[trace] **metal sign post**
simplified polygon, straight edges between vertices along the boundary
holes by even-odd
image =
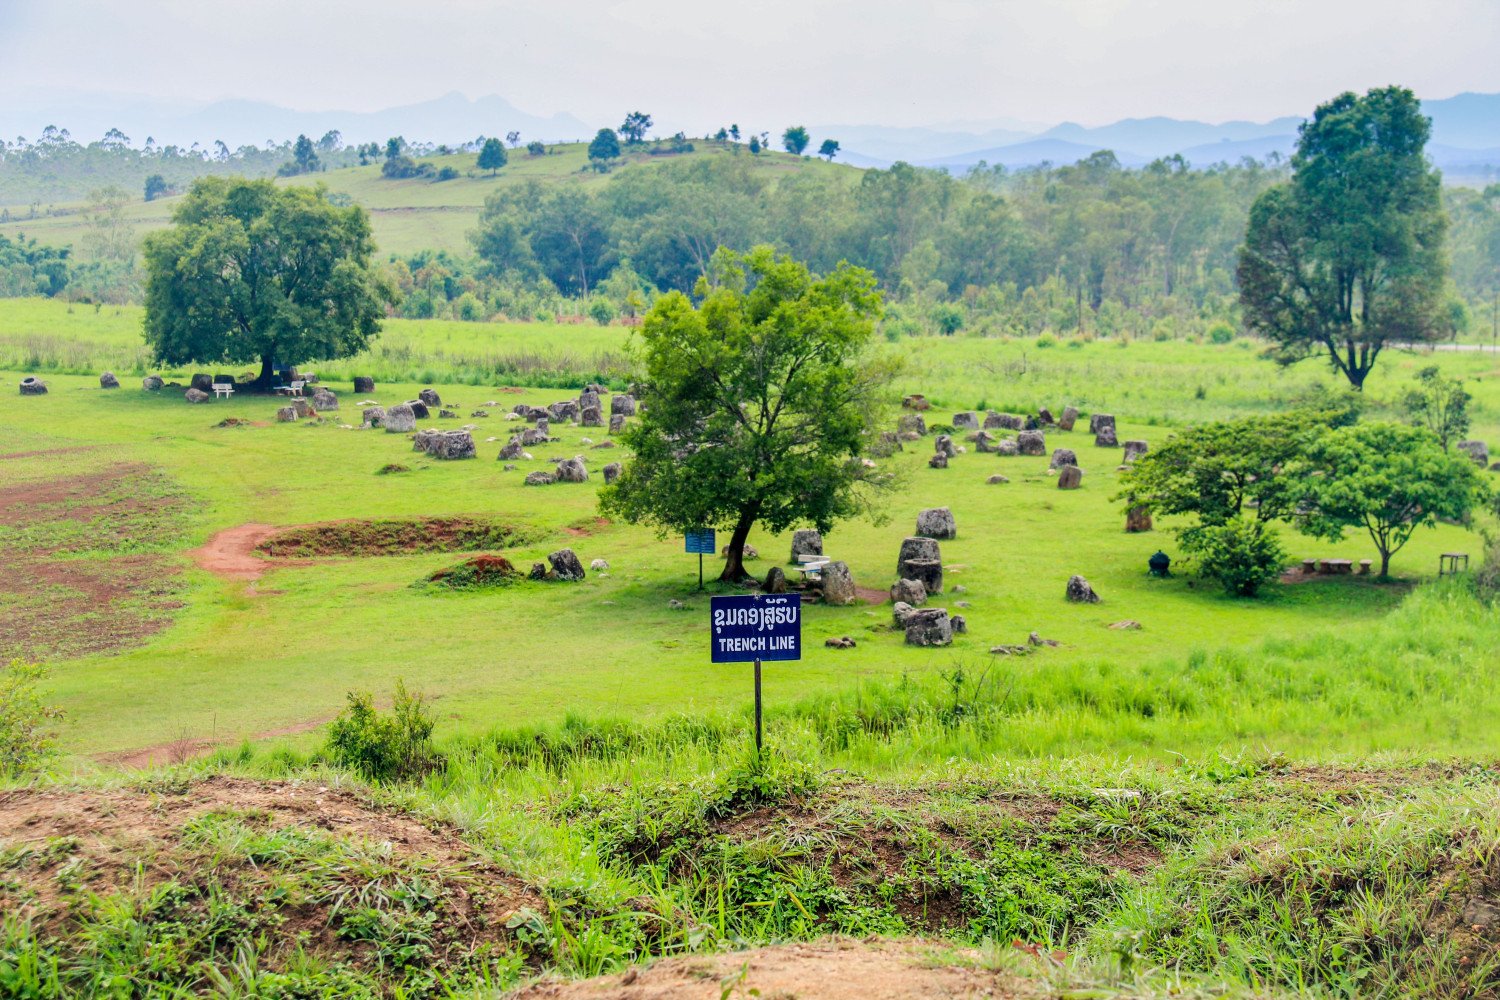
[[[754,701],[755,739],[757,754],[761,753],[763,732],[762,721],[763,712],[762,693],[762,663],[758,657],[754,662]]]
[[[736,662],[754,662],[754,693],[755,735],[757,754],[762,750],[763,740],[762,660],[800,660],[801,638],[800,595],[777,595],[724,596],[711,598],[711,661],[715,663]]]
[[[685,551],[690,554],[696,553],[699,557],[699,583],[698,588],[700,592],[704,590],[703,559],[704,554],[713,554],[716,550],[716,541],[714,529],[699,529],[699,530],[685,532]]]

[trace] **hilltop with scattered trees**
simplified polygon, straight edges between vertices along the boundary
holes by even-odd
[[[780,133],[785,152],[771,150],[771,135],[728,124],[702,140],[651,137],[652,115],[635,110],[585,144],[547,145],[514,132],[453,147],[422,145],[396,135],[383,144],[343,145],[337,133],[260,149],[204,151],[131,147],[122,135],[83,147],[55,129],[38,142],[0,149],[0,190],[75,187],[83,174],[128,177],[131,182],[90,188],[82,206],[0,209],[13,245],[71,247],[39,282],[36,263],[12,248],[0,261],[0,286],[10,294],[59,294],[121,301],[139,297],[140,281],[119,246],[160,225],[195,172],[282,175],[281,184],[326,183],[332,203],[366,205],[404,316],[523,319],[575,315],[632,321],[660,294],[691,290],[717,249],[771,244],[826,274],[843,259],[871,269],[888,297],[885,333],[1235,338],[1247,325],[1268,336],[1280,321],[1274,309],[1246,307],[1275,293],[1266,242],[1290,231],[1269,227],[1276,206],[1307,186],[1292,163],[1250,161],[1198,169],[1174,156],[1132,170],[1104,151],[1071,165],[1014,170],[981,165],[960,177],[899,163],[889,169],[861,170],[833,164],[841,145],[793,125]],[[1452,269],[1423,276],[1421,339],[1500,329],[1500,189],[1441,188],[1428,170],[1424,213],[1447,221],[1445,255]],[[1301,332],[1283,345],[1286,360],[1307,355]]]

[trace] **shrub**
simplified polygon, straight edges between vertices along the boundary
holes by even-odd
[[[1500,537],[1486,535],[1486,547],[1482,561],[1474,576],[1474,584],[1476,591],[1481,598],[1488,600],[1500,599]]]
[[[1208,339],[1211,343],[1221,345],[1230,343],[1235,337],[1235,328],[1226,321],[1219,320],[1211,324],[1207,332]]]
[[[540,141],[533,140],[527,144],[526,148],[529,156],[541,156],[546,155],[547,151],[545,144]]]
[[[599,326],[606,326],[615,316],[615,307],[606,299],[596,297],[588,304],[586,312]]]
[[[45,667],[13,659],[8,665],[0,669],[0,774],[17,774],[35,770],[53,751],[54,734],[50,724],[62,714],[59,710],[45,704],[37,691],[37,684],[45,674]]]
[[[1045,332],[1037,337],[1035,344],[1038,349],[1046,349],[1055,347],[1059,342],[1057,337],[1052,332]]]
[[[402,179],[421,176],[431,173],[433,169],[430,164],[419,163],[404,155],[398,155],[386,159],[382,165],[382,176],[388,179]]]
[[[460,171],[450,165],[445,165],[439,169],[434,177],[434,182],[441,182],[455,179],[460,176]]]
[[[434,751],[431,738],[435,720],[422,695],[408,693],[402,681],[397,680],[391,715],[382,715],[375,709],[372,696],[367,693],[348,692],[348,708],[330,724],[322,754],[334,765],[354,771],[369,780],[378,781],[408,780],[421,777],[438,767],[441,759]]]
[[[1195,535],[1193,549],[1199,559],[1202,574],[1219,582],[1230,595],[1253,597],[1262,585],[1277,578],[1286,560],[1286,554],[1276,537],[1256,523],[1235,519],[1224,524],[1204,527]]]
[[[963,310],[957,305],[952,303],[942,303],[933,308],[932,320],[940,333],[946,336],[952,336],[963,328],[965,318]]]
[[[455,319],[470,322],[479,322],[486,318],[485,304],[471,291],[466,291],[453,301],[451,308]]]

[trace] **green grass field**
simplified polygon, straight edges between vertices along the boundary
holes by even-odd
[[[601,174],[589,168],[585,144],[552,145],[547,156],[532,157],[524,149],[510,150],[508,164],[493,176],[475,167],[476,153],[418,157],[419,162],[456,168],[462,176],[438,183],[429,178],[392,180],[381,177],[379,163],[281,180],[285,184],[325,184],[332,192],[346,194],[370,211],[375,240],[381,256],[436,249],[468,254],[467,233],[474,227],[486,197],[497,189],[531,180],[578,183],[591,187],[606,183],[615,173]],[[83,206],[54,206],[58,214],[0,224],[0,234],[12,236],[22,233],[47,245],[81,247],[86,227]],[[757,169],[772,181],[790,171],[811,170],[839,173],[854,181],[860,174],[855,168],[768,150],[752,159]],[[178,197],[167,197],[151,202],[132,202],[124,212],[137,238],[167,225]],[[737,155],[711,142],[699,142],[692,153],[656,156],[643,152],[627,153],[620,169],[640,169],[684,159]]]
[[[1395,558],[1392,584],[1353,576],[1271,586],[1256,601],[1232,600],[1182,566],[1170,580],[1149,579],[1144,562],[1172,533],[1125,535],[1116,490],[1118,449],[1096,449],[1085,433],[1048,432],[1048,445],[1075,448],[1086,474],[1081,491],[1058,491],[1043,459],[963,453],[945,470],[928,469],[929,437],[884,462],[900,476],[885,523],[843,523],[826,540],[863,586],[883,591],[918,509],[950,505],[960,537],[942,544],[948,591],[934,602],[966,617],[970,631],[945,650],[908,648],[889,626],[889,603],[805,607],[804,660],[766,666],[767,754],[749,754],[750,669],[708,663],[708,603],[680,539],[596,519],[603,431],[562,425],[511,472],[496,460],[512,405],[570,398],[585,379],[629,377],[629,332],[619,327],[393,321],[368,355],[315,367],[341,400],[324,424],[273,422],[277,400],[246,396],[189,407],[178,390],[144,393],[139,310],[0,300],[0,553],[0,640],[45,637],[54,644],[44,695],[64,711],[56,776],[12,780],[0,801],[0,987],[19,995],[434,996],[500,998],[539,974],[577,979],[675,957],[696,985],[748,997],[768,959],[739,949],[826,936],[933,938],[907,975],[956,969],[993,993],[1021,997],[1493,996],[1500,986],[1495,655],[1500,619],[1465,579],[1433,580],[1439,552],[1482,553],[1481,537],[1452,525],[1421,533]],[[1335,380],[1314,366],[1278,370],[1249,342],[1043,342],[956,337],[880,343],[907,363],[894,389],[932,398],[931,425],[960,410],[1076,406],[1117,415],[1120,437],[1161,442],[1175,426],[1286,408],[1329,392]],[[526,535],[505,554],[523,568],[563,545],[611,567],[579,584],[531,582],[463,594],[412,585],[463,553],[282,560],[253,582],[199,569],[189,552],[228,527],[449,515],[493,517]],[[358,689],[386,705],[398,680],[432,698],[437,753],[416,776],[370,783],[329,765],[325,725]],[[461,416],[422,425],[476,424],[477,461],[439,462],[413,451],[407,435],[358,430],[352,375],[376,376],[375,399],[389,405],[431,384]],[[1500,358],[1479,352],[1387,355],[1364,395],[1367,414],[1388,419],[1420,366],[1463,376],[1474,395],[1472,437],[1500,438]],[[523,475],[582,453],[591,482],[526,488]],[[1373,557],[1362,536],[1331,544],[1285,535],[1293,557]],[[788,539],[755,532],[757,574],[786,558]],[[1068,605],[1062,587],[1070,573],[1086,575],[1105,603]],[[1021,658],[989,653],[1034,632],[1062,643]],[[20,397],[15,383],[34,372],[51,383],[47,396]],[[99,388],[102,368],[121,374],[121,390]],[[628,973],[649,986],[671,966]],[[113,766],[179,761],[134,775]],[[822,639],[845,634],[858,648],[828,649]]]
[[[545,403],[571,395],[562,389],[509,390],[457,382],[480,373],[475,357],[529,357],[543,370],[591,372],[577,360],[622,355],[628,334],[617,328],[393,322],[374,356],[319,368],[342,399],[342,410],[326,425],[214,426],[226,417],[270,422],[276,402],[252,396],[188,407],[177,392],[143,393],[132,375],[118,391],[102,391],[92,375],[49,374],[52,392],[40,399],[0,393],[0,424],[9,429],[7,453],[58,451],[5,463],[31,477],[90,475],[117,462],[158,468],[188,498],[177,538],[151,543],[182,568],[181,603],[172,625],[134,649],[56,663],[52,690],[68,714],[67,747],[82,754],[126,751],[185,738],[225,741],[315,722],[337,712],[348,689],[387,691],[396,679],[439,695],[444,734],[579,714],[645,718],[743,706],[746,671],[707,664],[706,600],[696,595],[696,564],[677,540],[627,526],[593,524],[599,468],[621,454],[584,445],[587,430],[568,426],[512,473],[494,459],[513,426],[502,414],[517,402]],[[1481,551],[1478,538],[1452,526],[1421,532],[1393,564],[1402,585],[1382,586],[1358,579],[1279,587],[1253,603],[1228,599],[1187,573],[1164,582],[1147,579],[1144,561],[1158,547],[1174,550],[1168,532],[1128,537],[1114,494],[1118,451],[1095,449],[1085,434],[1055,434],[1048,445],[1075,447],[1087,474],[1082,491],[1058,492],[1042,459],[965,454],[944,472],[926,468],[926,440],[891,460],[902,479],[886,524],[843,524],[828,537],[828,551],[848,562],[861,585],[882,590],[892,582],[897,547],[924,506],[952,506],[961,536],[943,547],[951,589],[941,602],[967,616],[971,633],[943,652],[909,649],[888,628],[888,607],[808,608],[806,660],[768,671],[772,705],[847,690],[851,684],[985,669],[991,645],[1023,641],[1034,630],[1065,645],[1004,668],[1019,687],[1174,669],[1220,651],[1253,651],[1269,638],[1313,643],[1375,626],[1416,582],[1434,575],[1439,551]],[[1282,373],[1241,344],[1095,343],[1072,347],[955,338],[884,345],[910,359],[899,388],[928,393],[943,413],[982,406],[1016,410],[1068,404],[1117,414],[1121,437],[1159,442],[1175,423],[1281,408],[1328,380],[1310,367]],[[408,585],[458,557],[440,554],[330,560],[271,571],[255,585],[223,580],[191,566],[184,553],[220,530],[249,522],[290,525],[339,519],[482,513],[534,529],[538,542],[507,554],[524,565],[565,544],[612,567],[581,585],[526,586],[477,595],[432,595]],[[4,382],[18,382],[27,337],[50,337],[82,353],[50,359],[75,372],[140,357],[137,310],[73,309],[56,303],[14,302],[0,306]],[[413,453],[406,436],[340,429],[359,418],[346,378],[369,370],[382,380],[372,398],[391,404],[432,383],[461,416],[432,425],[477,424],[480,459],[446,464]],[[1434,360],[1473,381],[1477,437],[1500,432],[1500,395],[1488,355],[1448,354]],[[589,484],[526,488],[524,473],[576,452],[585,455],[594,478]],[[1392,355],[1369,392],[1377,412],[1428,357]],[[1374,554],[1361,536],[1333,546],[1290,535],[1294,556],[1362,558]],[[1240,742],[1275,725],[1207,724],[1190,738],[1198,747]],[[1447,733],[1414,722],[1408,737],[1423,747],[1479,738],[1467,714]],[[1083,610],[1062,600],[1063,584],[1071,573],[1085,574],[1106,600]],[[1016,749],[1047,754],[1066,749],[1069,729],[1042,725]],[[1139,739],[1097,738],[1099,748],[1174,749],[1156,728]],[[787,540],[756,533],[760,573],[786,556]],[[1368,740],[1344,732],[1359,746],[1402,746],[1400,725]],[[821,639],[847,633],[860,641],[855,650],[823,649]],[[1308,725],[1294,738],[1313,746],[1328,735]],[[1121,618],[1143,622],[1139,633],[1106,629]],[[498,400],[490,418],[469,420],[471,409]],[[409,465],[409,474],[376,475],[388,462]],[[398,349],[411,352],[401,365],[380,363]],[[427,379],[385,383],[389,371]],[[986,485],[994,471],[1011,476],[1009,485]]]

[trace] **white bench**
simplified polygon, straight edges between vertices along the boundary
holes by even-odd
[[[227,398],[233,394],[234,388],[232,384],[215,382],[211,385],[216,398]]]
[[[804,583],[816,579],[820,579],[823,569],[832,562],[831,558],[821,555],[803,554],[798,556],[799,565],[798,569],[802,574]]]
[[[277,389],[278,394],[290,396],[302,396],[304,387],[306,382],[302,380],[292,381],[289,386],[282,386]]]

